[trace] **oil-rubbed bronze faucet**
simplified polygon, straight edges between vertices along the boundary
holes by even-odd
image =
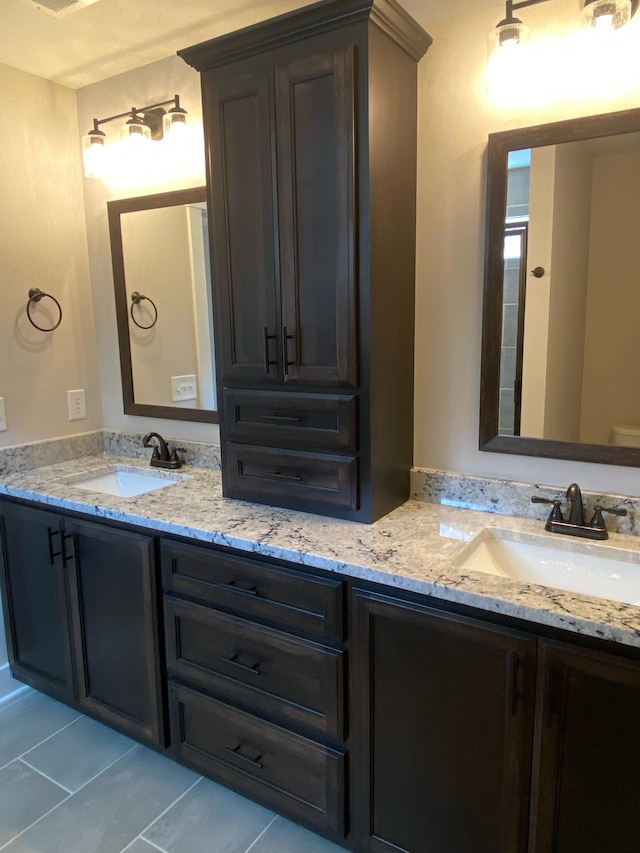
[[[585,522],[583,497],[579,485],[574,483],[567,488],[566,499],[570,504],[569,519],[565,521],[561,508],[562,499],[548,499],[535,495],[530,499],[534,503],[541,503],[552,504],[553,507],[545,525],[545,529],[550,532],[570,535],[599,540],[608,539],[608,532],[602,514],[607,513],[619,516],[627,516],[627,510],[623,508],[608,508],[599,505],[595,506],[593,516],[589,524]]]
[[[150,461],[150,465],[154,467],[159,467],[167,469],[176,469],[181,467],[182,463],[177,453],[176,448],[170,450],[167,442],[158,432],[149,432],[143,438],[143,446],[146,448],[153,447],[153,452]],[[150,440],[155,438],[158,444],[152,444]]]

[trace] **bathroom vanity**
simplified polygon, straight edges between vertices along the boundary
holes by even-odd
[[[640,619],[638,607],[527,585],[456,567],[467,540],[497,520],[485,513],[411,502],[370,527],[223,499],[219,472],[186,468],[187,479],[132,499],[93,494],[75,487],[69,476],[106,463],[101,456],[10,475],[0,487],[3,540],[4,605],[13,673],[22,679],[350,849],[361,851],[563,851],[636,853],[640,831],[637,803],[640,790]],[[539,531],[541,523],[504,517],[499,522],[514,535]],[[636,537],[619,536],[601,547],[640,554]]]

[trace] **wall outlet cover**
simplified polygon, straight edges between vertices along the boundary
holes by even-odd
[[[0,431],[5,431],[8,429],[8,425],[6,417],[5,402],[3,397],[0,397]]]
[[[81,420],[87,418],[86,407],[85,393],[84,389],[77,389],[67,391],[68,401],[68,417],[69,421]]]

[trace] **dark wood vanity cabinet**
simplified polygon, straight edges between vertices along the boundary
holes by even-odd
[[[526,853],[526,843],[535,670],[535,638],[526,633],[361,590],[355,594],[354,614],[356,630],[354,698],[355,715],[354,780],[356,834],[360,850],[417,853],[470,853],[475,850],[496,853]]]
[[[36,688],[72,705],[146,743],[162,745],[166,742],[161,684],[158,624],[159,612],[154,537],[23,505],[2,501],[0,507],[2,527],[4,584],[4,610],[11,667],[15,676]]]
[[[2,589],[8,653],[13,675],[64,702],[74,699],[74,679],[72,649],[71,608],[66,580],[66,568],[63,560],[64,536],[61,517],[50,512],[2,501],[0,505],[0,556],[3,579]]]
[[[536,635],[534,625],[522,630],[361,589],[354,596],[355,653],[353,690],[354,730],[352,782],[355,848],[362,851],[404,851],[408,853],[466,853],[479,850],[495,853],[634,853],[640,848],[640,661],[637,655],[613,654]]]
[[[640,846],[640,662],[581,648],[568,643],[541,640],[539,653],[536,740],[534,754],[534,790],[532,799],[530,853],[601,853],[608,850],[617,853],[637,853]]]
[[[203,108],[207,148],[214,315],[223,462],[223,486],[226,496],[371,522],[407,499],[412,456],[416,144],[416,64],[430,44],[430,37],[392,0],[328,0],[289,14],[178,52],[202,74]]]
[[[345,623],[342,579],[311,574],[275,561],[164,539],[161,547],[171,730],[171,750],[175,758],[212,778],[338,841],[344,840],[347,819],[345,651],[343,641]]]

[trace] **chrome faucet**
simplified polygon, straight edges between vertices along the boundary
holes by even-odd
[[[553,507],[545,525],[545,529],[550,532],[570,535],[593,539],[602,540],[608,539],[608,532],[602,514],[607,513],[619,516],[627,516],[627,510],[623,508],[607,508],[600,505],[595,506],[593,516],[588,525],[585,521],[583,496],[577,483],[571,483],[566,492],[566,500],[570,503],[569,518],[565,521],[561,508],[562,499],[548,499],[535,495],[530,499],[534,503],[541,503],[552,504]]]
[[[182,463],[177,453],[176,448],[170,450],[167,442],[158,432],[149,432],[143,438],[143,448],[153,447],[153,452],[150,461],[150,466],[171,469],[176,469],[181,467]],[[152,444],[151,440],[156,438],[157,444]]]

